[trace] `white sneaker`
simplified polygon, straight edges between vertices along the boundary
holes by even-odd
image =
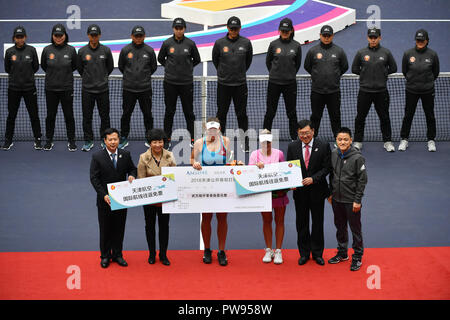
[[[392,142],[390,141],[388,141],[384,143],[384,148],[385,148],[387,152],[394,152],[395,150],[395,148]]]
[[[281,250],[282,249],[276,249],[275,251],[274,258],[274,262],[275,264],[279,264],[283,263],[282,255]]]
[[[274,253],[272,249],[270,248],[265,248],[265,254],[263,258],[263,262],[266,263],[270,263],[272,260],[274,256]]]
[[[435,141],[433,140],[429,140],[428,143],[428,151],[431,152],[436,152],[436,148]]]
[[[408,147],[408,141],[404,139],[402,139],[398,147],[398,151],[406,151],[406,150]]]
[[[362,142],[354,142],[353,144],[354,148],[355,148],[360,151],[360,149],[361,151],[363,146]]]

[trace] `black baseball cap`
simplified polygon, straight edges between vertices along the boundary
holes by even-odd
[[[184,19],[179,17],[179,18],[174,19],[172,26],[172,28],[179,27],[187,28],[186,27],[186,23]]]
[[[24,27],[22,26],[17,26],[14,30],[13,34],[14,38],[16,36],[26,36],[26,31]]]
[[[95,24],[93,24],[89,26],[87,30],[87,34],[92,35],[99,35],[101,34],[101,30],[99,26]]]
[[[372,37],[373,36],[377,37],[381,36],[381,30],[377,28],[370,28],[372,29],[368,29],[368,37]]]
[[[52,35],[64,35],[66,34],[66,30],[64,26],[61,24],[55,24],[57,25],[53,26],[52,31]]]
[[[419,29],[418,31],[417,29],[415,36],[415,40],[429,40],[428,33],[425,29]]]
[[[139,35],[145,35],[145,29],[141,26],[135,26],[132,30],[131,34],[134,36]]]
[[[288,18],[285,18],[281,20],[279,26],[279,30],[286,31],[291,31],[293,29],[293,25],[292,20]]]
[[[328,25],[323,25],[320,31],[321,36],[322,35],[329,35],[329,36],[333,35],[334,31],[333,33],[333,29],[332,27]]]
[[[235,16],[233,16],[229,18],[227,22],[227,27],[232,28],[240,28],[241,26],[241,22],[239,18]]]

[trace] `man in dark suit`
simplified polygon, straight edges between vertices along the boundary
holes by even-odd
[[[103,137],[106,148],[93,154],[90,169],[90,181],[97,193],[98,221],[99,221],[100,237],[101,265],[104,269],[108,267],[111,259],[116,262],[121,266],[125,267],[129,264],[123,259],[122,251],[126,219],[127,213],[127,209],[119,210],[112,212],[110,206],[111,202],[107,190],[107,184],[126,180],[128,174],[128,181],[131,183],[137,175],[137,169],[134,164],[128,151],[122,149],[118,149],[119,141],[119,133],[117,129],[109,128],[104,131]]]
[[[325,200],[329,195],[329,188],[326,179],[331,170],[331,152],[329,144],[314,137],[314,130],[309,120],[301,120],[298,124],[297,132],[300,140],[290,143],[288,147],[287,160],[300,160],[301,164],[303,180],[302,181],[303,186],[294,190],[294,197],[296,212],[296,225],[298,234],[297,243],[300,253],[299,266],[304,264],[310,259],[310,253],[318,265],[325,265],[322,256],[324,248],[324,234],[323,230],[324,216],[324,206]],[[309,226],[309,217],[311,211],[312,227],[310,233]]]

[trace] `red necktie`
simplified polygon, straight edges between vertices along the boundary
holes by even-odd
[[[305,145],[306,150],[305,151],[305,164],[307,170],[308,168],[310,158],[309,145],[307,145],[309,144]]]

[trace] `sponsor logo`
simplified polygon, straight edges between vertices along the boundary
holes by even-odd
[[[281,53],[281,48],[277,48],[276,51],[277,54]]]
[[[379,57],[379,60],[383,60],[384,61],[385,60],[384,57]]]
[[[175,52],[175,48],[173,47],[172,46],[169,50],[170,53],[174,53]]]
[[[223,52],[227,52],[225,53],[229,52],[229,49],[226,45],[223,49]]]
[[[323,58],[323,57],[322,53],[317,53],[316,57],[318,58],[316,59],[320,59],[319,60]]]
[[[237,175],[241,175],[242,172],[239,170],[237,171]]]
[[[68,59],[69,57],[70,56],[66,54],[65,53],[64,58]]]
[[[131,52],[129,52],[127,56],[130,60],[131,59],[133,58],[133,53]]]
[[[143,58],[148,58],[149,56],[147,54],[143,54]]]
[[[188,53],[189,51],[186,47],[184,50],[185,53]]]
[[[336,58],[337,56],[334,54],[331,55],[332,58]]]
[[[365,55],[364,58],[365,61],[369,61],[370,60],[370,56],[369,55]]]
[[[411,59],[409,59],[411,63],[413,63],[417,60],[416,59],[413,55],[412,57],[409,58]]]
[[[168,179],[166,177],[162,177],[162,181],[164,181],[164,182]]]
[[[105,59],[105,56],[104,55],[100,55],[99,58],[101,59]]]
[[[86,60],[89,61],[90,61],[92,57],[90,56],[92,55],[87,54],[85,57]]]
[[[51,60],[55,59],[55,54],[54,53],[50,53],[49,58]]]
[[[231,174],[234,174],[234,170],[232,168],[230,171]]]
[[[427,58],[426,57],[425,62],[430,63],[431,61],[431,59]]]
[[[17,56],[15,55],[14,54],[11,58],[12,61],[16,61],[17,60]]]
[[[289,163],[288,166],[290,168],[294,165],[291,163]]]
[[[111,190],[115,190],[115,186],[113,184],[111,187]]]

